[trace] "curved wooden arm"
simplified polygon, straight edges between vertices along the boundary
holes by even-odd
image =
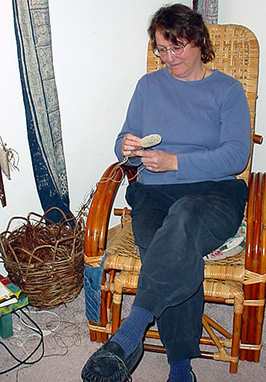
[[[249,181],[249,193],[247,209],[247,227],[246,244],[245,267],[247,270],[261,274],[266,274],[266,173],[251,173]],[[261,341],[264,312],[264,305],[257,306],[245,306],[243,316],[243,321],[241,337],[241,342],[245,344],[250,344],[259,345]],[[247,300],[264,302],[265,298],[265,282],[252,285],[246,285],[244,288],[244,299]],[[258,361],[259,357],[260,351],[253,352],[248,350],[242,350],[240,356],[241,360]]]
[[[109,224],[110,216],[114,200],[121,184],[126,175],[129,181],[135,178],[136,170],[135,168],[119,164],[120,163],[114,163],[107,168],[98,183],[92,199],[86,223],[85,232],[85,240],[84,244],[85,252],[85,257],[98,256],[102,256],[105,249]]]

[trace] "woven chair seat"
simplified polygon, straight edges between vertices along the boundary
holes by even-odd
[[[132,257],[139,258],[138,248],[135,244],[132,228],[131,219],[130,217],[127,217],[127,220],[113,227],[108,231],[107,248],[106,250],[108,255],[130,256]]]
[[[205,296],[228,300],[233,299],[231,300],[237,299],[242,302],[244,298],[242,284],[238,282],[227,281],[213,280],[204,280],[203,287],[204,285],[204,292]],[[139,274],[138,272],[132,272],[122,271],[115,277],[114,284],[114,288],[115,292],[121,294],[123,289],[137,289]]]
[[[104,264],[104,268],[107,270],[112,269],[129,272],[139,272],[141,267],[141,263],[137,246],[135,244],[132,229],[131,220],[127,217],[127,221],[114,227],[109,230],[106,251],[106,258]],[[210,279],[241,282],[244,280],[245,269],[244,268],[244,249],[240,254],[220,260],[207,260],[205,263],[205,268],[204,275],[205,279]]]
[[[108,255],[105,260],[104,265],[105,270],[113,269],[117,270],[126,271],[130,272],[130,271],[134,272],[138,272],[140,271],[141,263],[140,258],[138,258],[131,256],[118,255],[112,254],[114,255]]]

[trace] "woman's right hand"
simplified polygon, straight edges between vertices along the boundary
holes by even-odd
[[[140,138],[129,133],[123,137],[122,146],[122,153],[124,157],[131,157],[135,156],[135,151],[140,150],[141,148],[141,138]]]

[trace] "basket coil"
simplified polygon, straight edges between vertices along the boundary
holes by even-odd
[[[83,250],[84,228],[82,223],[78,220],[73,218],[68,220],[62,211],[56,208],[62,215],[62,220],[56,224],[48,221],[47,216],[51,209],[42,216],[35,213],[30,213],[27,218],[21,217],[14,217],[10,219],[6,230],[0,236],[1,249],[4,265],[8,273],[8,277],[16,284],[20,287],[23,292],[27,294],[31,305],[41,308],[51,308],[60,304],[69,302],[77,296],[82,288],[83,284]],[[17,225],[15,229],[11,230],[13,224]]]

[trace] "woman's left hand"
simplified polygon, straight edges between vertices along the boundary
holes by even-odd
[[[146,169],[150,171],[157,172],[172,171],[176,171],[178,168],[178,163],[177,159],[176,154],[171,153],[162,151],[160,150],[139,150],[135,152],[135,156],[139,156],[142,158],[142,162]]]

